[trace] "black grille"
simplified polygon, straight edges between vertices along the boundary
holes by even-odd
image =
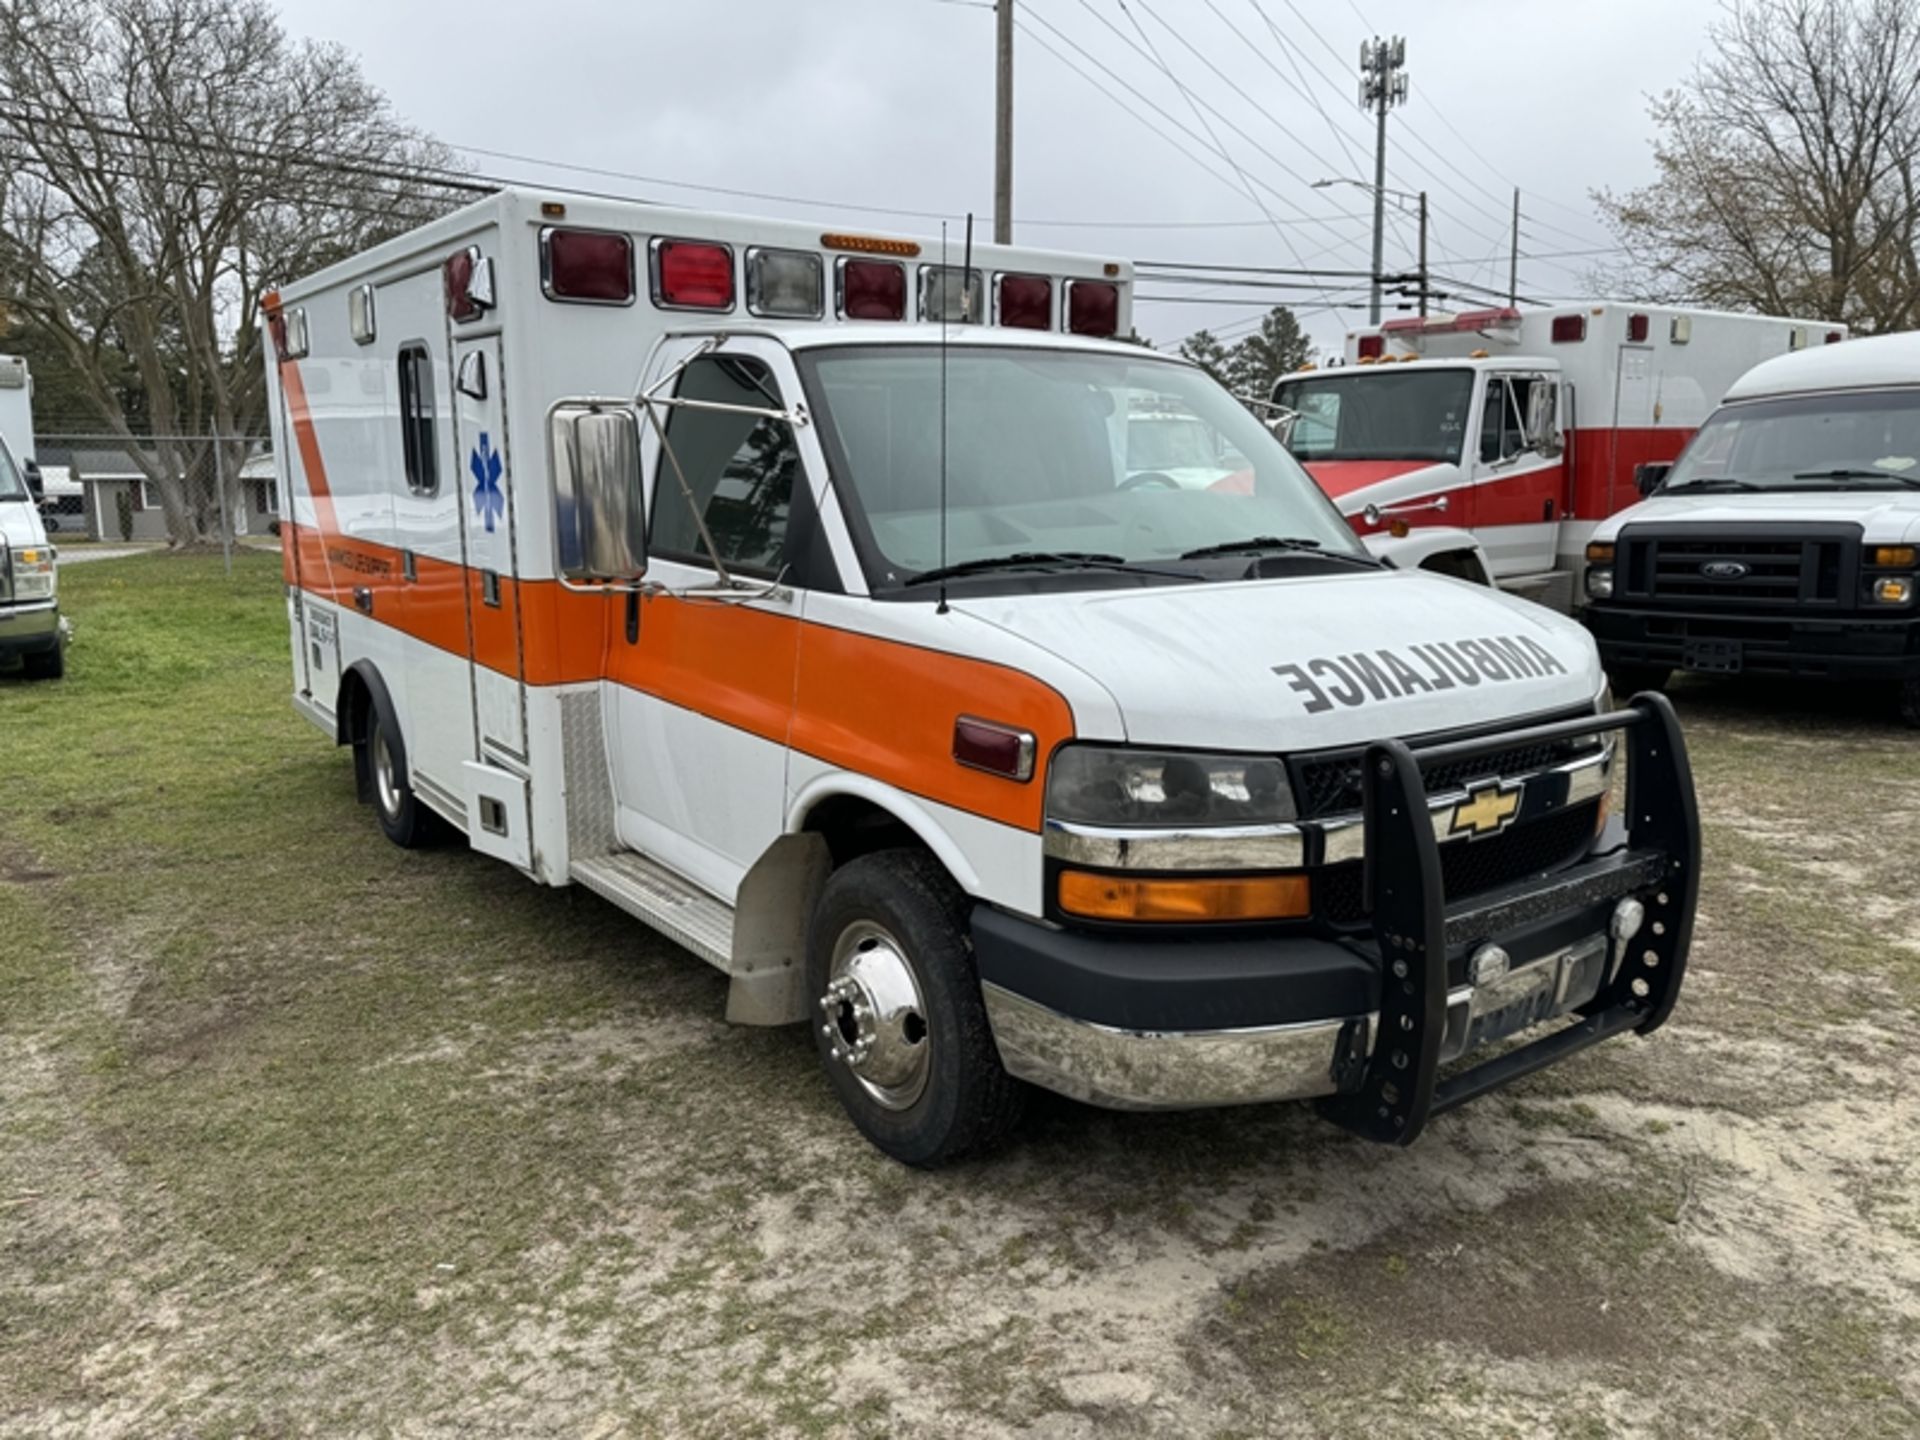
[[[1442,889],[1447,901],[1454,902],[1543,874],[1579,858],[1595,835],[1598,800],[1591,800],[1538,820],[1516,826],[1495,837],[1481,841],[1459,840],[1441,846]],[[1327,867],[1315,877],[1317,909],[1322,918],[1336,925],[1355,925],[1366,921],[1363,880],[1364,862],[1354,861]]]
[[[1812,606],[1836,607],[1851,600],[1858,558],[1858,527],[1809,525],[1783,536],[1780,526],[1754,527],[1708,536],[1682,532],[1624,534],[1616,567],[1616,594],[1619,598],[1731,609]]]
[[[1423,781],[1430,795],[1467,788],[1475,781],[1496,777],[1512,777],[1559,765],[1599,747],[1602,740],[1592,736],[1579,739],[1513,747],[1458,761],[1421,768]],[[1352,751],[1306,757],[1296,764],[1296,789],[1303,818],[1314,819],[1360,811],[1363,803],[1363,751]]]

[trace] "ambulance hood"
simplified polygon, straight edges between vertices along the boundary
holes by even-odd
[[[954,600],[953,608],[1006,631],[1081,671],[1112,694],[1130,742],[1263,751],[1314,749],[1488,724],[1591,704],[1603,684],[1597,653],[1584,628],[1560,615],[1494,590],[1421,572],[1385,571],[1218,584]]]
[[[1345,515],[1356,515],[1370,504],[1385,505],[1449,490],[1463,483],[1460,468],[1452,463],[1423,460],[1354,460],[1305,461],[1304,468]]]
[[[44,544],[46,537],[36,505],[30,500],[0,500],[0,538],[4,538],[9,548],[19,548]]]
[[[1920,543],[1920,490],[1828,490],[1773,493],[1722,491],[1693,495],[1680,493],[1658,494],[1615,515],[1596,529],[1595,538],[1606,542],[1615,539],[1623,527],[1639,524],[1685,523],[1711,527],[1760,522],[1792,526],[1821,521],[1852,522],[1862,525],[1866,543]]]

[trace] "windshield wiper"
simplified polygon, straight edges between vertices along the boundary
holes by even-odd
[[[1662,493],[1669,494],[1691,489],[1755,491],[1767,488],[1748,481],[1727,477],[1710,477],[1675,486],[1667,486]]]
[[[1355,555],[1348,552],[1326,550],[1319,541],[1303,537],[1256,536],[1238,540],[1215,543],[1186,551],[1178,557],[1182,560],[1193,560],[1217,556],[1277,550],[1309,553],[1321,558],[1340,560],[1363,565],[1369,568],[1378,568],[1380,563],[1375,557]]]
[[[1911,488],[1920,488],[1920,479],[1879,469],[1842,467],[1819,471],[1797,472],[1791,477],[1797,480],[1823,479],[1832,480],[1867,479],[1889,482]]]
[[[912,585],[1003,570],[1025,569],[1046,570],[1098,568],[1137,574],[1157,575],[1191,581],[1197,577],[1187,573],[1156,569],[1136,564],[1117,554],[1073,551],[1055,552],[1021,551],[1003,555],[979,557],[919,572],[903,582]]]

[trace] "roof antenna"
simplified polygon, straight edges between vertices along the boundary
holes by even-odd
[[[941,245],[940,336],[939,504],[939,566],[943,573],[947,565],[947,327],[945,282],[949,275],[947,264],[947,222],[943,220]],[[942,573],[935,614],[948,614],[948,577]],[[971,219],[969,215],[969,249]]]

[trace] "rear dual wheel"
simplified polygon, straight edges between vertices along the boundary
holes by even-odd
[[[1012,1129],[1024,1105],[1025,1087],[1005,1072],[992,1037],[967,934],[968,900],[934,858],[919,849],[894,849],[857,857],[832,873],[816,908],[809,937],[808,973],[816,1047],[831,1084],[856,1127],[881,1150],[908,1165],[933,1166],[990,1148]]]
[[[368,774],[375,812],[382,830],[390,841],[404,848],[418,848],[431,838],[435,819],[409,786],[404,747],[396,721],[377,703],[370,708],[366,741]]]

